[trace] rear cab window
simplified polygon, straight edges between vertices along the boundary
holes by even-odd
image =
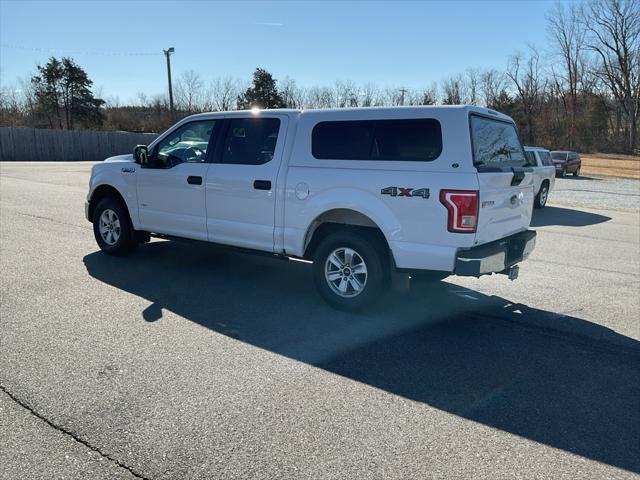
[[[479,171],[492,171],[509,170],[513,167],[526,167],[528,162],[513,123],[473,114],[470,118],[470,125],[474,164]]]
[[[312,154],[317,159],[346,160],[411,161],[432,161],[439,157],[442,151],[442,136],[440,123],[434,119],[402,119],[397,120],[335,121],[321,122],[315,125],[312,134]]]

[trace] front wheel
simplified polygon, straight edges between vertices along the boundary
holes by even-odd
[[[564,168],[559,172],[558,176],[561,178],[564,178],[566,174],[566,170]]]
[[[540,190],[537,195],[536,195],[534,204],[536,208],[543,208],[546,204],[548,197],[548,191],[549,193],[548,187],[546,183],[545,183],[541,185]]]
[[[349,232],[336,232],[323,239],[317,249],[314,257],[313,274],[315,284],[320,294],[327,303],[336,309],[348,311],[358,311],[371,306],[380,298],[388,275],[388,260],[385,252],[379,243],[363,236]]]
[[[101,250],[110,255],[125,255],[134,249],[137,245],[128,212],[125,206],[119,201],[112,197],[108,197],[101,200],[95,208],[93,216],[93,228],[96,241]]]

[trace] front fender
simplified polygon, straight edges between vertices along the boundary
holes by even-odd
[[[108,186],[116,189],[125,202],[134,228],[139,225],[138,206],[136,182],[136,174],[138,166],[123,165],[116,168],[112,168],[94,169],[90,182],[89,192],[86,200],[90,202],[95,192],[102,186]],[[126,173],[122,170],[128,170]],[[102,166],[106,164],[98,164]]]

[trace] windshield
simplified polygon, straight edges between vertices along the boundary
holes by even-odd
[[[505,122],[475,115],[472,115],[470,120],[474,159],[474,165],[478,166],[499,167],[521,167],[527,165],[527,161],[522,147],[517,135],[515,127],[512,123]]]
[[[555,160],[566,160],[568,154],[565,152],[552,152],[551,155],[552,159]]]

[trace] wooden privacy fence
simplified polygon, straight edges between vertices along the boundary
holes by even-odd
[[[0,161],[98,161],[114,155],[131,153],[136,144],[149,144],[156,138],[157,134],[114,131],[74,131],[11,127],[0,127]]]

